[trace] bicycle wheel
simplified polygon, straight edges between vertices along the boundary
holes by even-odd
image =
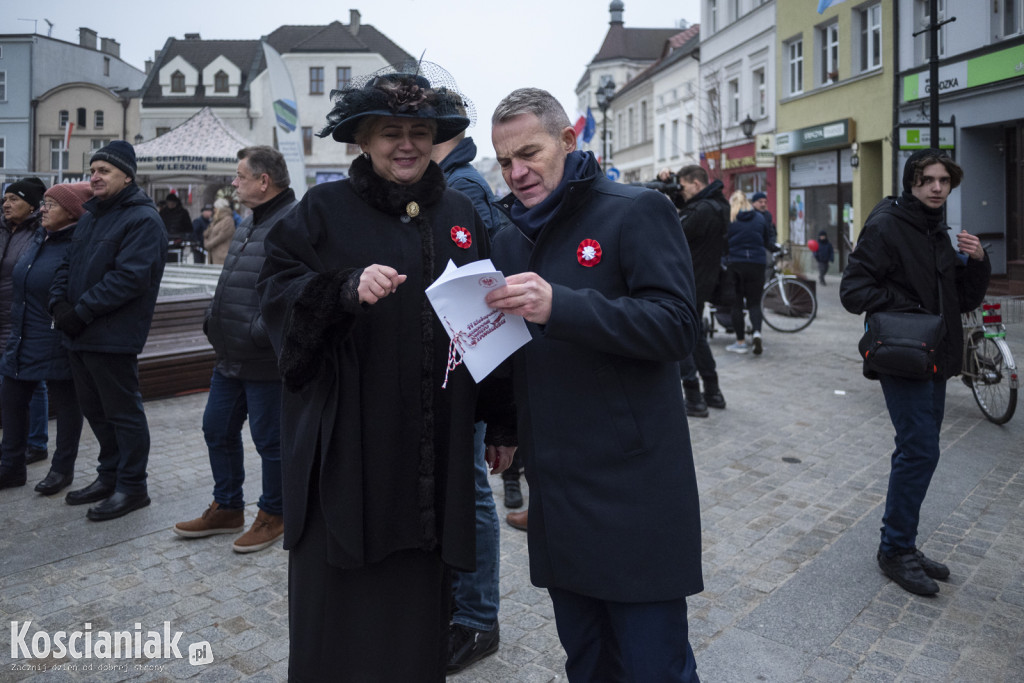
[[[1011,419],[1015,411],[1017,400],[1017,372],[1011,352],[1003,339],[985,337],[983,330],[977,330],[971,334],[969,341],[970,345],[967,356],[969,365],[968,369],[972,377],[971,386],[977,404],[988,420],[996,424],[1004,424]]]
[[[817,310],[816,296],[808,285],[796,278],[777,278],[766,284],[761,297],[761,306],[764,322],[777,332],[794,333],[806,328],[815,318]]]

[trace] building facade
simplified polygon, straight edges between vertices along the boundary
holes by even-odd
[[[711,177],[723,180],[726,197],[737,189],[749,195],[764,191],[769,197],[768,211],[777,216],[776,172],[772,141],[775,128],[775,108],[774,103],[776,39],[775,24],[776,2],[772,0],[734,0],[730,2],[703,0],[700,45],[700,63],[701,113],[697,132],[703,164]]]
[[[818,14],[803,3],[777,3],[777,131],[774,138],[778,175],[776,196],[779,238],[792,241],[798,267],[807,272],[814,272],[811,254],[804,245],[824,231],[837,252],[833,270],[840,273],[867,214],[893,186],[893,100],[895,62],[894,0],[874,0],[866,3],[842,2]]]
[[[10,34],[0,36],[0,172],[6,180],[28,174],[54,176],[53,161],[62,161],[60,150],[53,147],[63,140],[68,122],[73,123],[71,151],[66,155],[70,171],[82,172],[81,157],[92,140],[124,138],[134,135],[133,118],[127,112],[132,93],[142,85],[146,74],[120,59],[120,44],[111,38],[99,38],[95,30],[79,28],[79,44],[72,43],[37,34]]]
[[[964,182],[948,201],[947,220],[955,232],[962,228],[979,235],[992,260],[993,288],[1009,293],[1024,295],[1024,105],[1024,1],[1004,0],[985,4],[959,0],[938,0],[937,20],[956,19],[940,27],[937,35],[940,141],[965,169]],[[930,23],[928,0],[898,0],[896,20],[899,35],[896,140],[899,148],[896,167],[917,147],[930,145],[930,115],[929,34],[912,35]]]

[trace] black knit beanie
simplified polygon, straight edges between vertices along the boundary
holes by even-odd
[[[95,161],[104,161],[116,167],[126,174],[130,178],[135,178],[137,167],[135,151],[131,144],[123,140],[114,140],[104,147],[95,152],[90,160],[90,164]]]
[[[42,201],[43,196],[47,189],[43,182],[37,177],[28,177],[15,182],[8,186],[5,192],[15,194],[34,207],[34,209],[38,209]]]

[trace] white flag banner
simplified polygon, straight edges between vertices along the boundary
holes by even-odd
[[[264,40],[263,48],[269,74],[271,98],[276,122],[278,148],[286,162],[293,190],[297,199],[301,199],[306,189],[304,157],[297,105],[292,82],[286,67],[279,53]]]
[[[485,301],[486,293],[505,285],[504,275],[486,258],[457,268],[451,260],[442,275],[425,290],[429,300],[451,339],[448,370],[454,370],[460,362],[465,364],[476,382],[480,382],[506,358],[532,339],[522,316],[508,314],[489,307]]]

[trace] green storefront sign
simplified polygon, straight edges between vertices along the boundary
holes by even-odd
[[[788,132],[775,134],[775,155],[785,155],[800,151],[808,151],[846,146],[852,142],[854,135],[854,127],[852,119],[841,120]]]
[[[1013,47],[940,67],[938,77],[940,94],[979,86],[1024,76],[1024,45],[1018,45]],[[903,101],[908,102],[929,97],[929,75],[927,70],[903,77]]]

